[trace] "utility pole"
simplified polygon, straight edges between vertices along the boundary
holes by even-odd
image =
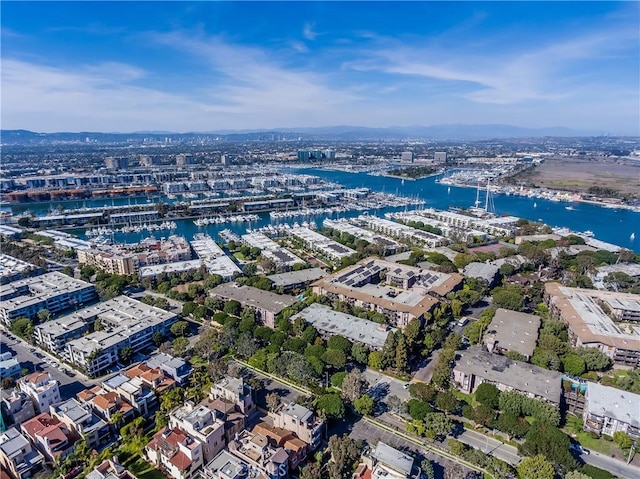
[[[635,444],[632,444],[630,448],[629,454],[626,463],[629,464],[632,458],[632,454],[634,450],[635,446]]]

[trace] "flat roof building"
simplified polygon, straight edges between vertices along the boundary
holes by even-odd
[[[0,433],[0,463],[2,471],[7,471],[13,479],[21,479],[30,477],[44,465],[44,458],[41,453],[31,446],[31,444],[14,426]]]
[[[289,296],[276,294],[253,287],[239,284],[234,282],[219,285],[208,292],[213,297],[218,297],[226,301],[234,300],[240,303],[243,308],[248,308],[256,311],[257,319],[263,322],[265,326],[275,328],[275,319],[278,314],[287,307],[291,306],[297,302],[296,298]]]
[[[640,295],[576,288],[563,287],[558,283],[546,283],[545,288],[545,301],[554,317],[563,321],[567,326],[570,340],[573,346],[593,347],[608,355],[616,363],[637,367],[640,363],[640,326],[634,322],[629,324],[614,320],[610,317],[623,318],[627,315],[635,315],[635,309],[640,303]],[[610,310],[611,316],[607,314],[605,308]]]
[[[336,230],[342,233],[346,233],[352,235],[356,238],[366,241],[371,244],[378,245],[383,256],[396,254],[407,249],[406,245],[399,243],[392,239],[359,227],[353,224],[347,219],[332,220],[327,218],[323,220],[323,226]]]
[[[412,318],[421,319],[436,306],[439,300],[458,288],[462,282],[462,277],[458,274],[447,274],[399,264],[377,259],[367,258],[350,267],[341,270],[312,284],[314,293],[347,302],[358,307],[384,314],[393,326],[403,328]]]
[[[323,268],[309,268],[301,270],[275,274],[267,276],[272,282],[274,288],[281,288],[285,291],[306,287],[310,283],[327,276],[328,274]]]
[[[97,297],[95,286],[84,281],[72,278],[60,272],[51,272],[36,277],[24,279],[0,286],[0,319],[9,327],[15,318],[23,316],[32,319],[36,317],[39,311],[46,309],[53,314],[94,301]]]
[[[0,284],[6,284],[21,279],[39,274],[42,272],[41,268],[37,266],[5,254],[0,253]]]
[[[175,314],[125,296],[119,296],[105,302],[79,312],[87,330],[93,324],[99,320],[103,329],[72,339],[65,343],[62,355],[65,359],[91,375],[97,375],[118,361],[118,351],[126,346],[132,347],[136,352],[152,345],[152,333],[159,332],[167,336],[170,326],[178,320]],[[42,342],[59,346],[55,336],[56,328],[49,330],[44,329],[38,335],[46,339]]]
[[[585,430],[607,435],[612,437],[615,432],[621,431],[627,433],[634,442],[640,439],[640,395],[596,383],[588,382],[586,392],[583,416]]]
[[[343,336],[351,341],[363,344],[374,350],[380,350],[383,346],[390,332],[395,332],[397,328],[392,328],[385,324],[381,324],[365,319],[332,310],[330,307],[316,303],[309,306],[296,315],[292,316],[292,320],[300,317],[315,328],[321,335],[327,338],[335,335],[339,335]]]
[[[303,264],[305,262],[291,252],[263,234],[256,232],[251,232],[253,233],[243,235],[241,240],[249,246],[259,248],[261,251],[261,255],[271,259],[279,270],[289,270],[297,263]]]
[[[560,404],[562,389],[561,385],[562,373],[554,371],[550,371],[524,362],[511,360],[503,356],[493,354],[481,348],[472,347],[466,350],[458,352],[459,357],[453,368],[453,377],[458,389],[467,393],[473,393],[479,385],[485,382],[493,384],[501,391],[511,390],[558,405]]]
[[[344,258],[348,257],[355,253],[355,251],[329,238],[306,227],[293,227],[289,233],[302,241],[306,248],[315,251],[333,261],[340,261]]]
[[[510,351],[514,351],[522,355],[528,360],[530,359],[536,346],[541,321],[538,316],[528,314],[500,308],[498,308],[491,323],[487,328],[484,341],[489,351],[492,352],[506,353]]]

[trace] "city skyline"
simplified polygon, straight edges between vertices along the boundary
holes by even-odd
[[[635,2],[417,2],[403,3],[373,2],[255,2],[104,2],[11,2],[2,3],[2,128],[41,131],[200,131],[316,127],[347,124],[370,127],[447,124],[508,124],[531,128],[562,127],[636,136],[640,128],[639,99],[639,4]]]

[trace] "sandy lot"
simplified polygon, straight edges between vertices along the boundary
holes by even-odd
[[[534,184],[539,187],[545,187],[558,190],[585,191],[592,186],[597,186],[613,188],[624,194],[629,194],[635,196],[640,196],[640,162],[622,162],[603,159],[593,159],[561,158],[559,159],[548,159],[542,164],[519,177],[516,181],[524,181],[529,184]]]

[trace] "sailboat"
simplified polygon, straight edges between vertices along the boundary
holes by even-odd
[[[635,239],[635,234],[633,231],[630,236],[630,239],[633,240]]]
[[[534,202],[533,207],[536,208],[537,208],[537,202]]]
[[[448,195],[450,192],[450,185],[447,190]]]
[[[401,181],[401,185],[404,185],[405,183],[404,177]]]

